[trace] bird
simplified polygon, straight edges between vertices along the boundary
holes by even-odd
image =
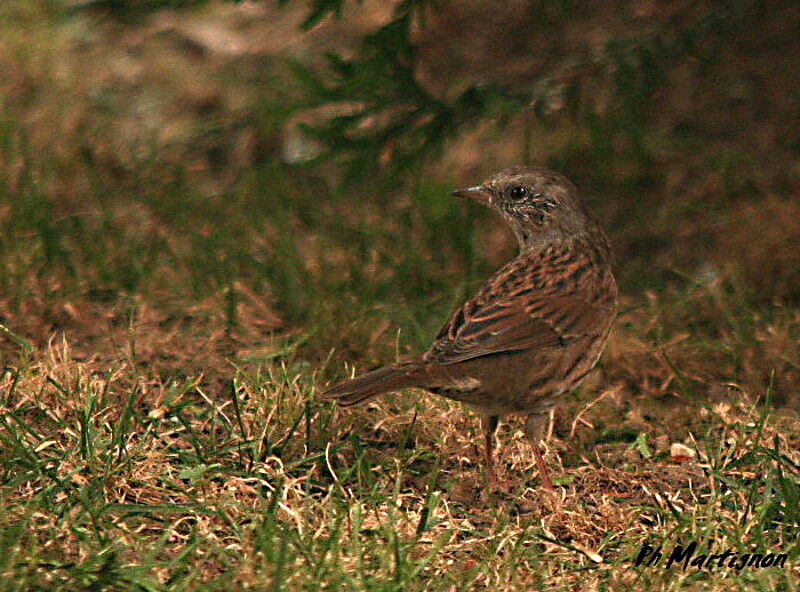
[[[525,416],[524,435],[530,440],[542,487],[554,489],[539,446],[550,410],[564,397],[573,392],[595,366],[608,341],[617,313],[618,288],[612,269],[613,262],[608,240],[597,222],[586,212],[574,184],[561,174],[541,167],[518,166],[493,174],[481,184],[452,192],[454,196],[470,199],[496,210],[507,222],[519,242],[519,254],[494,273],[479,290],[451,315],[424,354],[343,381],[320,395],[322,400],[334,400],[343,408],[365,402],[381,394],[416,387],[465,404],[479,414],[484,437],[484,457],[487,482],[492,488],[498,483],[493,457],[495,433],[500,419],[513,414]]]

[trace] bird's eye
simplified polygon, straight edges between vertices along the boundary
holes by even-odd
[[[512,199],[516,200],[520,200],[525,198],[528,196],[528,192],[526,188],[520,185],[516,185],[511,187],[509,191],[509,195]]]

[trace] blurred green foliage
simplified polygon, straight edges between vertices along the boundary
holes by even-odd
[[[709,68],[724,55],[733,34],[765,10],[762,0],[727,0],[711,3],[682,3],[651,32],[613,37],[593,56],[581,51],[559,57],[557,63],[546,64],[541,75],[533,71],[525,80],[499,80],[492,83],[464,82],[464,72],[449,71],[434,89],[420,81],[424,57],[420,55],[416,32],[425,28],[427,20],[447,3],[426,0],[408,0],[398,3],[390,20],[362,38],[356,55],[349,58],[328,54],[328,71],[320,75],[307,65],[295,64],[295,72],[306,88],[309,107],[339,105],[349,112],[303,128],[326,148],[317,161],[333,158],[343,162],[345,184],[380,170],[389,180],[420,165],[432,156],[440,155],[445,142],[487,120],[504,128],[515,114],[528,113],[542,122],[567,114],[572,121],[589,129],[595,160],[599,167],[608,158],[618,136],[623,136],[632,156],[645,162],[650,156],[644,137],[653,96],[667,84],[669,68],[690,60]],[[556,20],[562,25],[597,8],[570,2],[532,2],[527,23],[530,36],[558,26],[546,16],[555,6]],[[314,2],[304,25],[309,26],[330,15],[340,16],[346,0],[325,0]],[[487,29],[486,36],[503,33]],[[454,87],[462,89],[454,93],[446,91]]]
[[[651,123],[653,98],[669,84],[669,69],[686,62],[700,63],[699,75],[725,57],[737,31],[755,23],[768,8],[763,0],[722,0],[710,3],[653,3],[657,26],[638,34],[634,30],[610,37],[599,51],[571,50],[518,80],[469,81],[469,73],[450,70],[434,89],[421,78],[426,56],[420,54],[419,39],[429,23],[450,4],[439,0],[404,0],[395,4],[391,17],[375,30],[364,34],[351,58],[329,52],[325,71],[304,62],[293,62],[294,73],[305,89],[305,99],[295,106],[297,110],[337,106],[340,113],[300,127],[325,148],[310,164],[332,159],[344,165],[342,179],[346,186],[380,170],[382,182],[389,183],[442,152],[446,142],[488,120],[503,128],[522,113],[541,122],[568,117],[572,122],[588,130],[592,142],[591,159],[600,170],[622,138],[629,157],[645,162],[652,156],[646,140],[646,130]],[[529,2],[526,21],[527,35],[547,34],[592,13],[605,17],[596,7],[567,0],[541,0]],[[180,9],[204,5],[207,0],[90,0],[77,5],[81,9],[103,9],[123,19],[139,18],[160,7]],[[345,0],[311,0],[300,28],[307,30],[330,18],[346,18],[348,7],[362,3]],[[276,7],[287,7],[291,0],[261,0]],[[504,32],[487,30],[485,35],[496,35]]]

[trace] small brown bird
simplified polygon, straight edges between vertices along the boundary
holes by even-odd
[[[492,460],[493,437],[500,418],[511,413],[526,414],[525,433],[532,443],[543,486],[553,489],[538,445],[549,410],[565,395],[572,391],[594,367],[608,339],[616,314],[617,286],[612,272],[609,248],[602,230],[582,209],[574,184],[557,173],[538,167],[521,167],[504,170],[475,187],[455,191],[453,195],[470,198],[498,210],[508,222],[519,240],[520,254],[497,271],[479,291],[451,316],[425,354],[342,382],[320,396],[325,399],[335,399],[342,407],[361,403],[383,393],[414,386],[468,404],[480,414],[484,431],[487,478],[491,484],[497,483]]]

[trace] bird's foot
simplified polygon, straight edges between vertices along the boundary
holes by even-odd
[[[540,475],[541,487],[550,491],[555,491],[555,488],[547,473],[546,472],[541,474]]]
[[[493,470],[487,471],[486,480],[486,487],[482,492],[481,496],[486,502],[492,496],[498,496],[508,495],[512,490],[516,483],[516,481],[509,479],[505,479],[499,478]]]

